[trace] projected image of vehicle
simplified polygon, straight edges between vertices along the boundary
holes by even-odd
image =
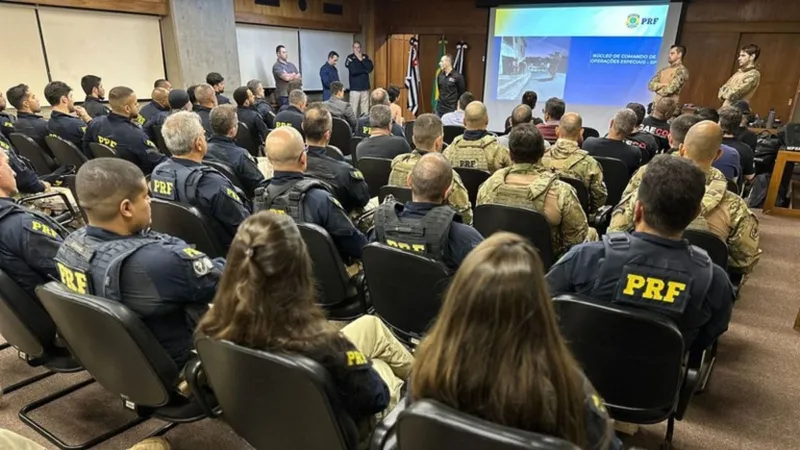
[[[569,56],[570,37],[502,37],[497,86],[497,100],[511,100],[518,99],[526,90],[535,90],[541,98],[558,97],[563,99]]]

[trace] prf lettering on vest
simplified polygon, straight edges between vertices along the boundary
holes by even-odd
[[[110,139],[106,138],[102,136],[98,136],[97,138],[99,143],[108,146],[113,149],[114,148],[116,148],[117,144],[116,142]]]
[[[291,123],[283,122],[276,122],[275,124],[276,128],[281,127],[288,127],[293,125]]]
[[[369,135],[371,131],[371,127],[366,127],[366,126],[362,128],[362,130],[363,134],[368,136]]]
[[[71,269],[59,262],[56,263],[60,274],[61,282],[71,290],[83,294],[88,294],[88,287],[87,278],[85,274]]]
[[[271,208],[269,211],[274,213],[282,215],[286,215],[287,214],[285,210]]]
[[[625,288],[622,293],[628,296],[632,296],[643,289],[642,298],[669,303],[674,303],[675,299],[685,291],[686,287],[685,283],[671,281],[667,282],[661,279],[632,274],[628,274]],[[666,293],[663,292],[666,286]]]
[[[458,162],[458,166],[464,168],[475,168],[477,164],[477,160],[461,160]]]
[[[162,195],[171,196],[174,187],[172,182],[170,182],[159,180],[152,180],[153,191]]]
[[[364,365],[368,363],[364,355],[359,351],[346,351],[347,361],[347,365],[350,366]]]
[[[50,227],[40,222],[36,221],[32,221],[32,229],[35,231],[39,231],[53,238],[57,237],[56,231]]]
[[[410,244],[387,239],[386,243],[390,246],[401,250],[417,252],[421,253],[426,251],[425,245],[421,244]]]

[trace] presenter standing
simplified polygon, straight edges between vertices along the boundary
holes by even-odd
[[[456,110],[458,99],[466,90],[464,77],[454,69],[451,55],[443,55],[440,61],[440,71],[437,79],[439,95],[436,111],[437,115],[441,117],[445,114]]]
[[[289,82],[294,81],[302,81],[302,77],[294,64],[288,61],[288,52],[284,45],[278,45],[276,48],[277,61],[273,66],[272,70],[275,81],[276,87],[275,95],[279,101],[279,106],[283,106],[288,104],[288,90]]]
[[[683,65],[682,60],[687,49],[683,46],[677,45],[673,45],[670,49],[668,60],[669,66],[659,70],[649,82],[648,89],[655,94],[654,103],[658,103],[661,98],[671,98],[678,102],[680,93],[689,77],[688,69]]]
[[[750,44],[741,48],[738,60],[739,66],[739,70],[731,76],[729,80],[719,89],[718,98],[723,102],[723,106],[730,106],[741,100],[749,102],[760,84],[760,73],[757,61],[760,55],[760,48],[756,45]]]
[[[357,117],[369,113],[369,107],[370,85],[369,74],[373,71],[374,67],[373,63],[368,56],[362,53],[361,43],[357,41],[352,44],[353,53],[346,58],[345,65],[349,71],[349,99],[353,110]]]

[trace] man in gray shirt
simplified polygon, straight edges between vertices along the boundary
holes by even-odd
[[[280,106],[288,104],[288,86],[290,81],[301,81],[302,77],[294,64],[288,61],[288,50],[282,45],[276,46],[276,54],[278,58],[276,62],[273,66],[272,70],[276,85],[275,95],[277,98]]]

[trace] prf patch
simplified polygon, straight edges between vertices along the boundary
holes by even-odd
[[[347,365],[349,367],[366,365],[367,361],[366,357],[359,351],[354,350],[346,352]]]
[[[92,294],[88,281],[87,275],[85,272],[73,269],[65,265],[60,262],[56,262],[57,267],[60,275],[61,281],[66,287],[75,292],[82,294]]]
[[[343,210],[345,210],[344,209],[340,202],[335,197],[331,196],[329,198],[332,203],[339,208]]]
[[[205,276],[213,270],[214,266],[212,261],[202,252],[190,247],[186,247],[181,250],[182,255],[184,258],[192,261],[192,267],[195,274],[198,278]]]
[[[591,397],[593,405],[596,409],[604,413],[606,412],[606,407],[605,409],[604,401],[596,394],[591,394]]]
[[[228,187],[226,188],[225,189],[225,194],[237,202],[242,203],[242,202],[239,196],[232,188]]]
[[[41,222],[36,220],[32,220],[29,224],[26,224],[26,228],[35,233],[44,235],[51,238],[57,238],[58,234],[55,229]]]
[[[365,178],[360,170],[354,170],[350,172],[351,177],[356,180],[362,180]]]
[[[615,301],[623,303],[636,305],[668,312],[682,313],[686,308],[691,290],[692,279],[686,274],[673,273],[672,275],[640,272],[631,267],[624,267],[619,280]]]

